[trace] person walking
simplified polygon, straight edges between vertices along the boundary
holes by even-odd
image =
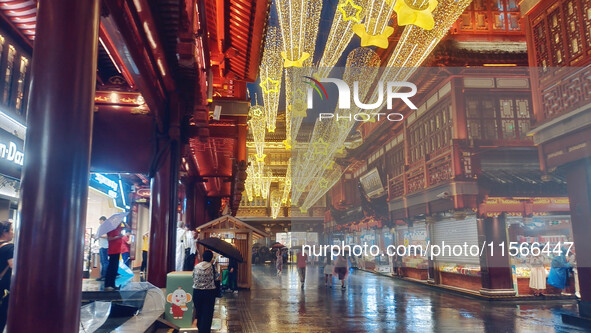
[[[231,291],[236,294],[238,293],[237,286],[238,262],[234,259],[229,257],[228,272],[229,286]]]
[[[100,278],[97,279],[97,281],[104,281],[105,279],[109,262],[108,253],[108,245],[107,234],[98,237],[99,248],[100,268]],[[107,219],[104,215],[99,218],[99,224],[101,224]]]
[[[142,247],[142,261],[140,269],[140,275],[145,275],[147,266],[148,255],[149,247],[149,233],[145,233],[142,237],[143,242]]]
[[[0,332],[3,332],[7,321],[7,317],[9,298],[10,286],[13,263],[14,245],[12,242],[14,235],[12,223],[8,221],[2,221],[0,224],[0,294],[1,301],[0,310]]]
[[[301,289],[305,288],[304,287],[306,271],[307,260],[308,258],[307,254],[303,253],[303,251],[302,251],[297,254],[296,262],[299,276],[301,284]]]
[[[107,233],[109,262],[107,271],[106,273],[104,289],[106,291],[112,291],[118,289],[115,285],[115,281],[119,264],[119,260],[121,253],[123,239],[123,235],[121,233],[126,224],[121,223],[117,228]]]
[[[194,267],[193,274],[193,296],[195,307],[195,317],[197,320],[197,328],[200,333],[210,333],[213,318],[216,293],[216,287],[214,282],[215,278],[215,268],[212,264],[213,253],[208,250],[203,253],[201,262]]]
[[[342,255],[340,255],[336,260],[336,261],[334,265],[334,275],[337,275],[339,279],[341,282],[341,288],[345,290],[345,279],[347,278],[349,271],[348,263],[346,258]]]
[[[283,261],[283,257],[280,249],[277,249],[276,256],[276,263],[277,275],[281,275],[282,271]]]
[[[328,285],[331,289],[332,287],[332,276],[334,267],[333,266],[330,256],[326,256],[325,261],[324,271],[325,279],[325,286],[327,286]],[[329,277],[330,279],[330,285],[329,282]]]

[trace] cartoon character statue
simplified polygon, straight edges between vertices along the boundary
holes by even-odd
[[[182,319],[184,314],[188,309],[186,304],[192,300],[192,296],[184,291],[180,286],[178,289],[171,293],[167,295],[167,302],[171,303],[170,314],[172,314],[174,319]]]

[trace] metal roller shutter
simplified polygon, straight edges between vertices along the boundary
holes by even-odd
[[[477,218],[468,218],[463,220],[446,220],[435,222],[433,226],[434,233],[431,242],[432,245],[441,246],[444,242],[446,250],[443,254],[443,247],[440,255],[433,258],[438,262],[472,264],[479,265],[480,261],[479,256],[470,256],[469,248],[473,245],[480,247],[478,243]],[[448,250],[447,246],[448,244],[452,250],[455,244],[462,247],[461,255],[457,256],[452,253]],[[464,244],[467,244],[468,254],[464,249]]]

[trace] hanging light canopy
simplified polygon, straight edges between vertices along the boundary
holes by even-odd
[[[276,128],[276,122],[282,79],[283,60],[280,53],[282,49],[281,42],[281,36],[278,28],[269,26],[265,40],[265,48],[263,52],[261,63],[259,71],[260,86],[262,91],[263,105],[267,131],[274,132]]]

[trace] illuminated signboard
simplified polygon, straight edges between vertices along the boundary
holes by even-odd
[[[122,188],[123,185],[117,174],[111,174],[91,173],[89,184],[89,186],[105,194],[114,199],[115,203],[117,207],[125,208],[127,204],[127,199],[124,194],[129,192],[128,189]]]
[[[16,179],[20,178],[21,171],[24,161],[24,141],[10,133],[0,129],[0,174],[4,174]]]

